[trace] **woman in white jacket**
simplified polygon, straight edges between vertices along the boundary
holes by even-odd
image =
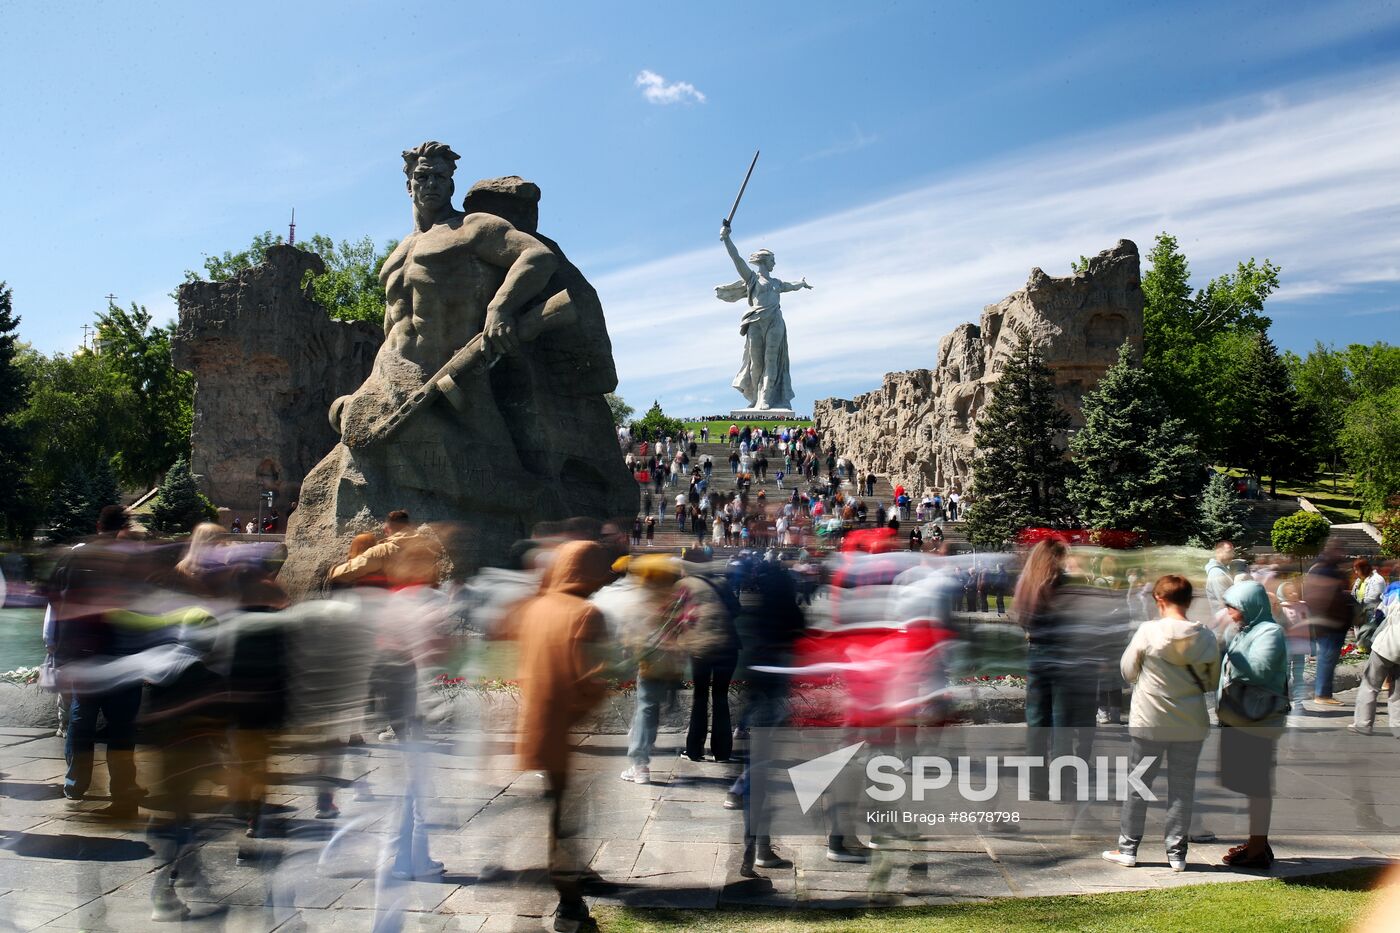
[[[1148,758],[1152,761],[1142,772],[1141,782],[1149,790],[1165,761],[1168,774],[1165,840],[1169,865],[1175,872],[1185,870],[1198,758],[1210,725],[1204,694],[1219,680],[1220,655],[1216,638],[1209,628],[1186,618],[1185,613],[1192,600],[1192,586],[1186,578],[1170,574],[1156,581],[1152,593],[1160,618],[1144,623],[1137,631],[1120,661],[1122,677],[1133,686],[1129,724],[1131,741],[1130,768],[1134,771]],[[1127,867],[1135,867],[1145,825],[1147,801],[1133,792],[1123,802],[1118,849],[1102,853],[1105,859]]]

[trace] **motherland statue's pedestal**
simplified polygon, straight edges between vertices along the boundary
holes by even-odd
[[[1082,427],[1081,401],[1118,357],[1118,349],[1126,339],[1140,352],[1143,336],[1143,301],[1138,248],[1129,240],[1124,240],[1088,260],[1087,267],[1071,276],[1052,277],[1035,267],[1024,288],[983,310],[980,324],[963,323],[939,341],[935,368],[885,374],[881,388],[850,400],[831,398],[816,402],[812,417],[820,434],[864,468],[886,476],[914,491],[967,491],[975,450],[976,423],[1022,328],[1027,332],[1053,374],[1059,402],[1071,416],[1073,428]]]
[[[456,154],[441,143],[426,143],[403,154],[416,223],[380,271],[387,297],[384,343],[364,384],[331,405],[330,418],[341,439],[304,480],[299,507],[289,522],[283,582],[295,594],[321,587],[330,567],[345,559],[354,534],[378,528],[390,510],[407,509],[414,525],[429,524],[443,544],[449,574],[459,577],[506,559],[508,549],[539,522],[576,517],[631,519],[637,507],[636,486],[623,461],[604,394],[617,387],[611,347],[597,293],[556,244],[536,232],[539,188],[515,176],[477,182],[458,211],[451,205]]]
[[[787,420],[796,420],[796,412],[790,408],[765,409],[751,408],[735,409],[730,411],[729,417],[733,419],[740,419],[751,420],[758,419],[782,421]]]

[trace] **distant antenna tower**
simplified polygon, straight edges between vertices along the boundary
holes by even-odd
[[[295,208],[292,208],[289,229],[288,245],[295,245],[295,231],[296,227],[295,220]]]

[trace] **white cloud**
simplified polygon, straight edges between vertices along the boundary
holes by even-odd
[[[857,125],[853,124],[851,134],[844,138],[834,142],[830,145],[802,157],[801,161],[810,161],[855,152],[873,145],[879,141],[879,136],[875,134],[867,134]]]
[[[683,102],[705,103],[707,97],[691,83],[683,81],[667,82],[663,76],[649,70],[643,70],[635,77],[635,85],[641,88],[643,96],[651,104],[666,105]]]
[[[741,253],[764,245],[776,251],[778,276],[809,279],[816,289],[784,296],[798,407],[808,410],[814,398],[875,389],[884,372],[932,366],[938,339],[961,321],[977,321],[982,308],[1023,285],[1033,265],[1059,276],[1068,274],[1070,261],[1129,237],[1145,252],[1162,229],[1177,235],[1200,280],[1228,271],[1243,257],[1268,257],[1282,266],[1284,287],[1275,299],[1275,318],[1312,296],[1372,293],[1365,306],[1394,304],[1393,294],[1378,301],[1373,291],[1400,287],[1400,174],[1394,166],[1400,148],[1400,72],[1384,71],[1282,89],[1025,151],[894,197],[773,231],[734,231]],[[741,401],[727,388],[741,355],[737,307],[714,299],[712,287],[736,277],[719,243],[598,277],[625,395],[657,397],[681,408],[686,394],[716,393],[722,405]]]

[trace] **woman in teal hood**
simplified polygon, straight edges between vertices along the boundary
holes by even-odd
[[[1274,618],[1265,587],[1251,580],[1232,585],[1224,595],[1225,608],[1240,630],[1229,643],[1221,669],[1219,715],[1221,727],[1220,778],[1223,786],[1249,797],[1249,838],[1247,843],[1230,849],[1223,862],[1236,867],[1268,868],[1274,857],[1268,839],[1271,817],[1276,745],[1288,713],[1288,652],[1284,631]],[[1247,718],[1238,714],[1239,709],[1268,712],[1261,718]],[[1230,690],[1232,684],[1244,685]]]

